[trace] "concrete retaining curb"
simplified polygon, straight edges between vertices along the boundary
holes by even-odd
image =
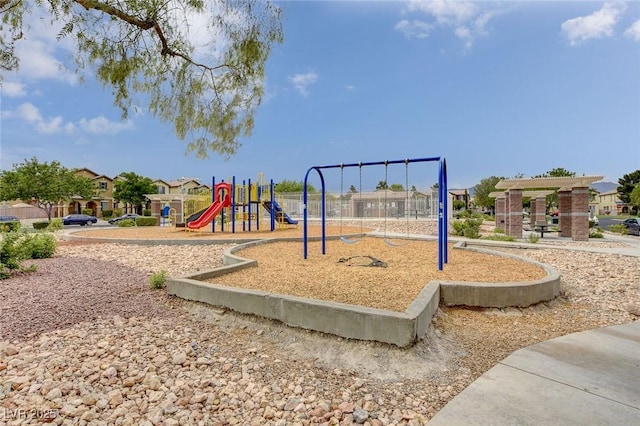
[[[458,249],[474,250],[490,254],[511,257],[543,267],[548,276],[537,281],[495,284],[481,283],[433,281],[427,284],[404,313],[284,295],[201,282],[243,268],[257,266],[257,262],[237,256],[235,252],[250,246],[283,240],[275,238],[245,243],[227,250],[224,255],[222,267],[182,277],[167,279],[167,293],[189,300],[193,300],[227,308],[238,312],[278,320],[289,325],[328,333],[348,338],[378,341],[404,347],[412,344],[423,337],[428,328],[440,302],[446,305],[459,305],[489,307],[525,306],[553,299],[560,293],[560,274],[548,265],[485,249],[470,248],[463,242],[456,245]]]

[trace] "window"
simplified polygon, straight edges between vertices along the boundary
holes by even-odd
[[[102,211],[107,210],[109,210],[109,202],[107,201],[102,201],[101,204],[101,209]]]
[[[157,186],[157,193],[160,194],[165,194],[166,188],[163,186]]]
[[[100,184],[100,190],[107,190],[107,182],[105,181],[101,181]]]

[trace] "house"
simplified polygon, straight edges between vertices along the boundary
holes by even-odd
[[[454,189],[448,191],[451,198],[452,207],[454,206],[456,201],[464,202],[465,208],[469,208],[472,202],[472,198],[470,194],[468,189]]]
[[[72,197],[72,200],[66,205],[60,205],[54,215],[60,217],[68,214],[77,213],[81,213],[83,209],[91,209],[93,215],[97,217],[102,217],[103,210],[113,210],[116,206],[113,196],[113,187],[114,179],[105,175],[99,174],[87,168],[73,170],[78,175],[93,180],[96,184],[98,192],[96,196],[90,200],[85,200],[78,197]]]
[[[617,215],[624,213],[624,204],[620,199],[617,190],[613,190],[607,191],[596,195],[593,202],[589,205],[593,205],[596,213],[598,214]]]

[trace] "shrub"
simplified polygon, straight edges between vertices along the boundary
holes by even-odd
[[[113,210],[109,209],[107,210],[102,210],[102,217],[106,219],[113,217]]]
[[[508,235],[498,233],[494,233],[494,234],[488,236],[482,237],[483,239],[499,241],[506,241],[510,242],[515,241],[515,237]]]
[[[149,209],[144,209],[143,212],[143,216],[151,216],[151,210]]]
[[[54,219],[52,219],[49,223],[46,229],[50,231],[54,231],[63,229],[63,223],[62,219],[58,218]]]
[[[602,228],[598,227],[594,229],[591,229],[589,233],[589,238],[604,238],[603,232]]]
[[[123,213],[122,209],[114,209],[112,212],[112,217],[118,217],[123,215]]]
[[[453,234],[457,236],[462,236],[475,239],[479,238],[479,230],[482,223],[482,219],[478,219],[472,218],[473,219],[459,220],[455,220],[452,222]]]
[[[153,217],[138,217],[136,221],[136,225],[139,226],[156,226],[157,224],[157,218]]]
[[[117,222],[117,226],[120,227],[131,227],[136,226],[136,222],[132,219],[125,219]]]
[[[498,228],[497,226],[494,230],[494,233],[497,234],[505,234],[505,230],[502,228]]]
[[[626,235],[628,232],[626,226],[623,224],[615,224],[609,226],[609,230],[610,232],[619,233],[623,235]]]
[[[21,227],[21,223],[18,221],[14,222],[7,222],[0,224],[0,232],[7,232],[18,231]]]
[[[33,224],[33,228],[37,230],[43,230],[47,228],[49,226],[49,222],[34,222]]]
[[[33,259],[43,259],[52,257],[55,253],[57,247],[57,243],[52,233],[37,233],[35,234],[25,235],[24,240],[20,243],[24,246],[24,251],[27,257]]]
[[[92,216],[94,214],[92,209],[88,208],[85,208],[81,210],[82,215],[83,214]]]
[[[463,232],[464,237],[472,239],[476,239],[480,238],[479,232],[479,228],[467,227],[466,227]]]
[[[22,270],[21,262],[28,258],[23,246],[18,242],[23,234],[14,230],[13,232],[7,232],[0,240],[0,279],[5,279],[10,277],[14,270]]]
[[[153,289],[161,289],[165,287],[166,285],[167,271],[163,270],[155,272],[149,277],[148,282],[149,286]]]
[[[528,236],[528,240],[529,242],[534,244],[538,242],[540,238],[537,234],[533,233],[530,233]]]

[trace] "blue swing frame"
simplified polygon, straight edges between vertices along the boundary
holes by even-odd
[[[396,164],[406,164],[424,162],[439,162],[438,187],[438,270],[443,270],[444,264],[448,262],[447,208],[447,181],[446,162],[444,157],[429,157],[423,158],[354,163],[317,166],[313,166],[308,169],[305,175],[303,189],[303,258],[308,259],[308,192],[307,190],[309,175],[313,170],[317,171],[321,182],[321,194],[322,198],[321,213],[321,253],[326,255],[326,195],[325,182],[322,170],[335,168],[356,167]]]

